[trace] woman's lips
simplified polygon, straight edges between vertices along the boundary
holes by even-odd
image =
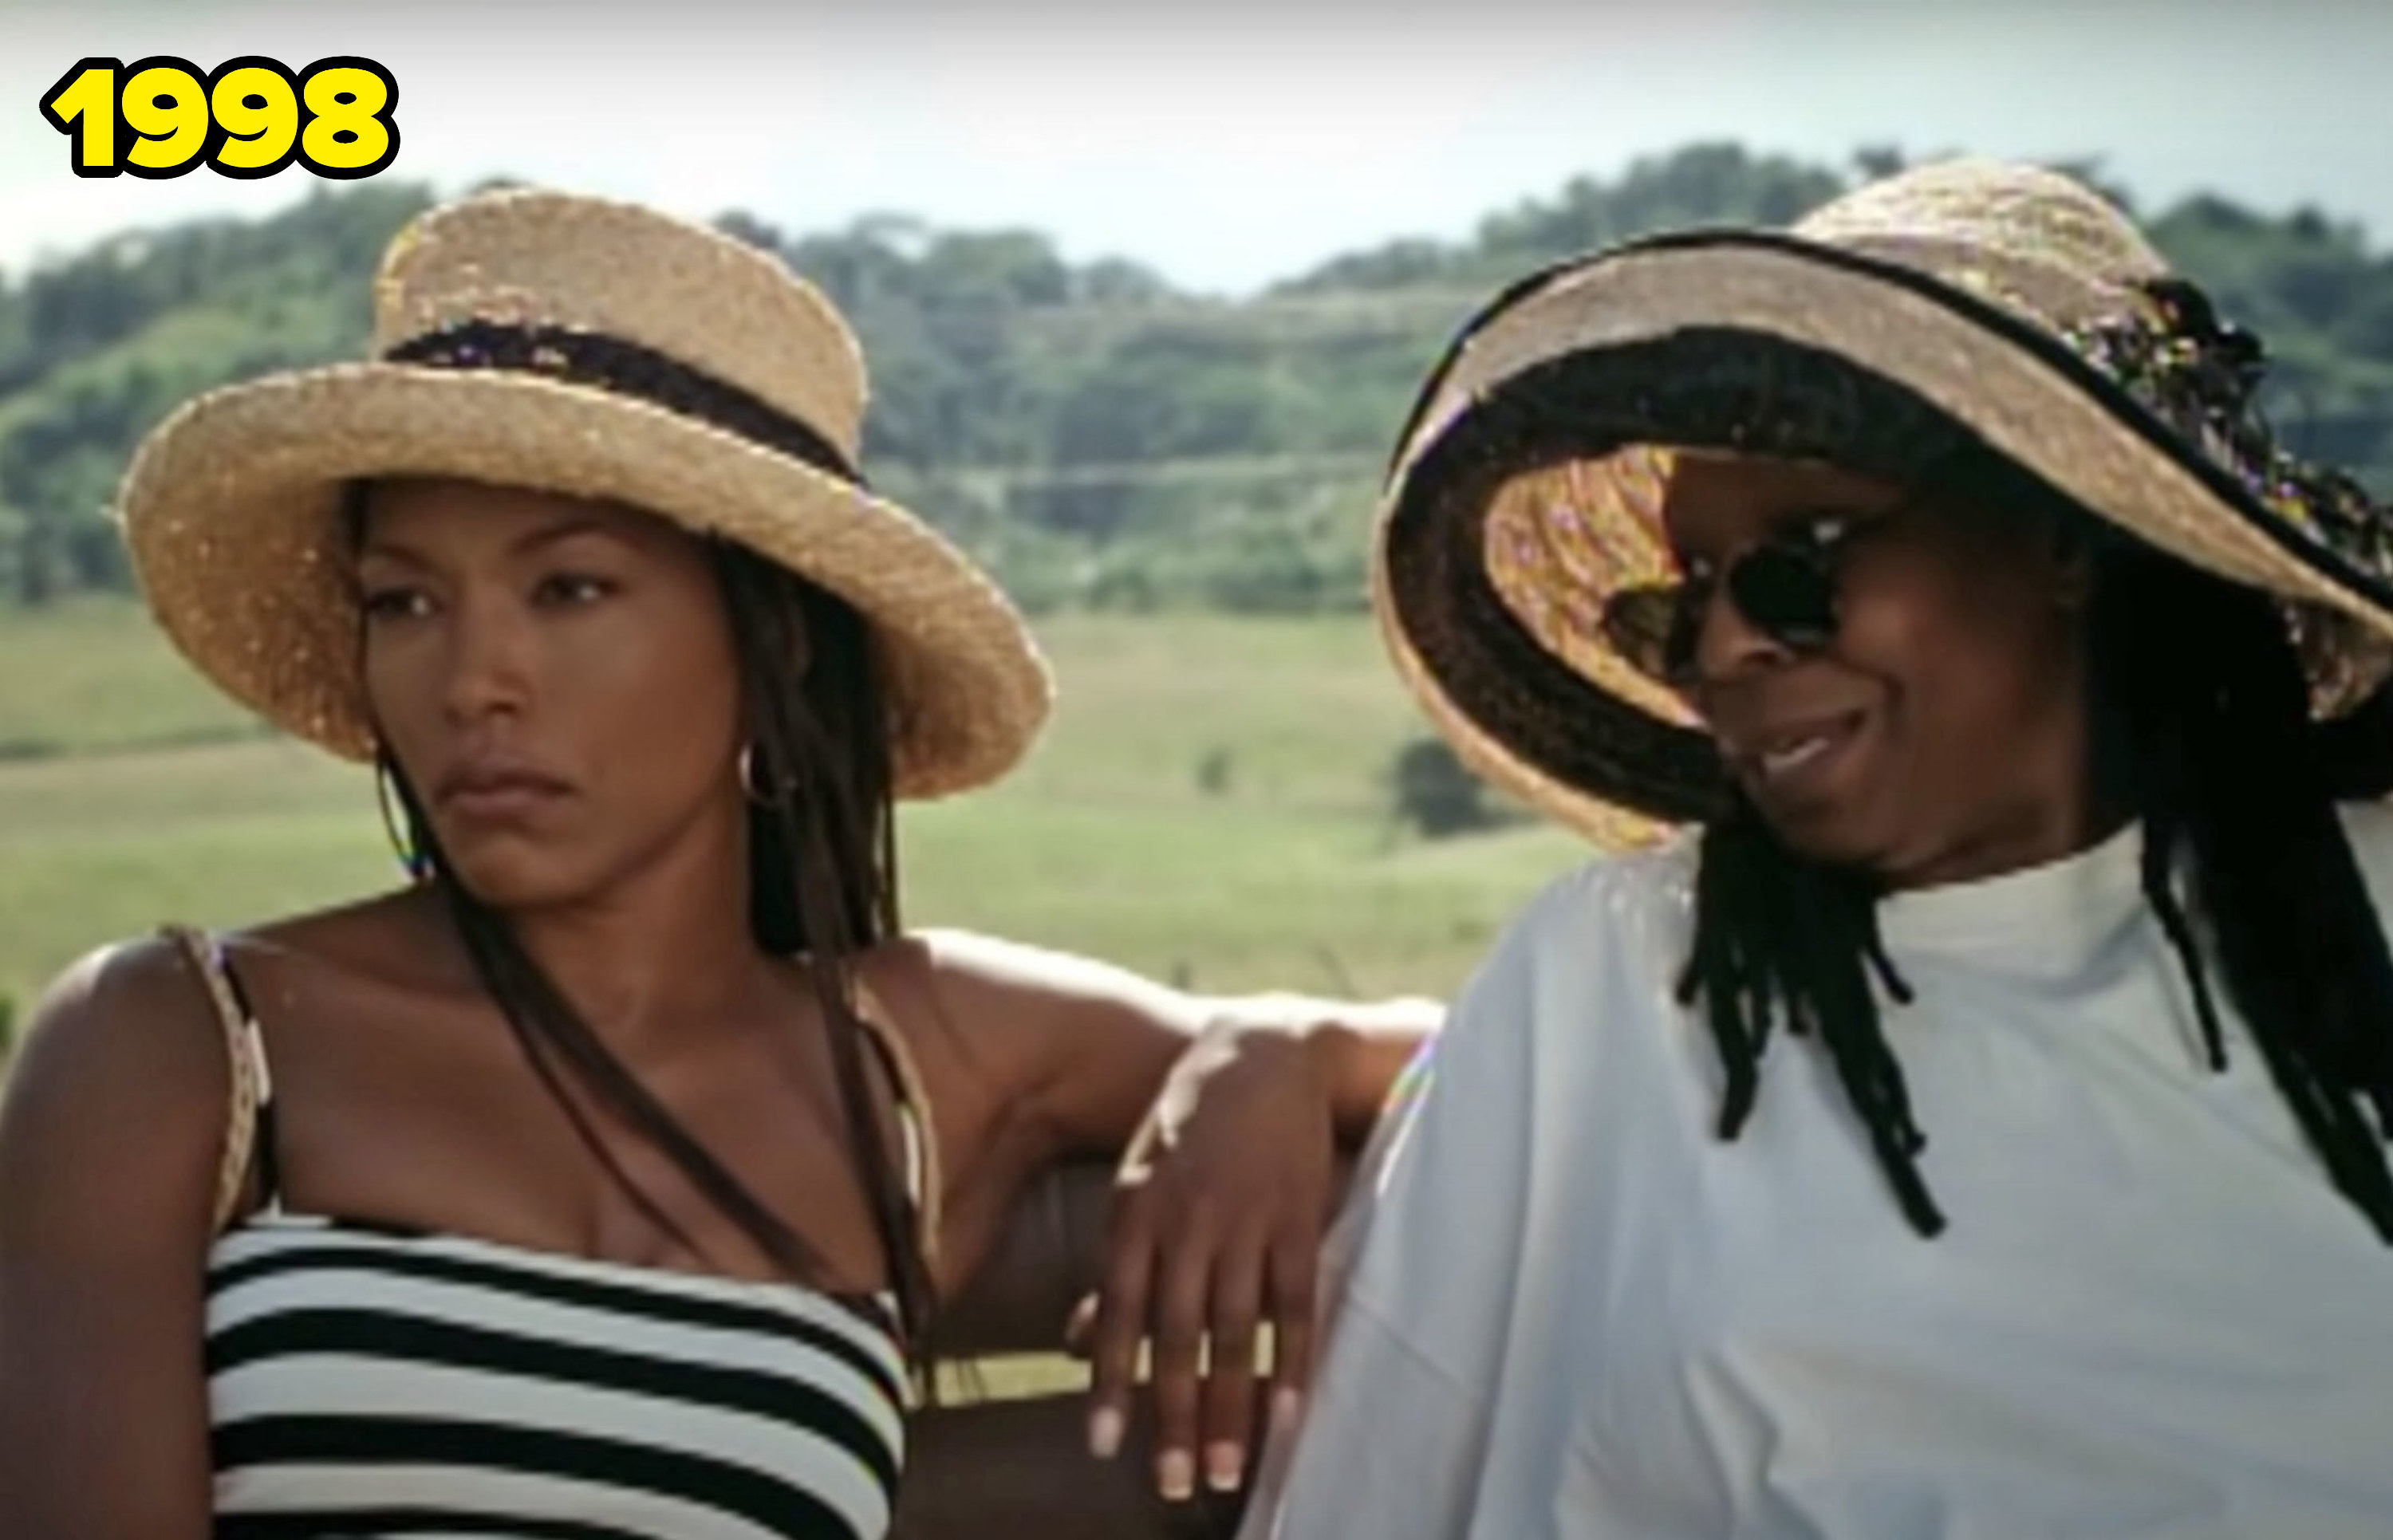
[[[516,821],[571,793],[564,781],[522,764],[465,764],[443,778],[436,792],[437,801],[446,811],[469,821]]]
[[[1854,712],[1772,729],[1755,736],[1750,747],[1734,756],[1750,785],[1773,792],[1797,792],[1831,768],[1840,750],[1850,745],[1865,720],[1865,713]]]

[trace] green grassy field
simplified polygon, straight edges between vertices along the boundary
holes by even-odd
[[[1499,925],[1543,881],[1580,856],[1580,846],[1538,825],[1437,843],[1401,838],[1390,816],[1385,767],[1419,722],[1361,618],[1272,621],[1191,617],[1056,619],[1041,626],[1062,688],[1053,730],[1018,776],[988,792],[908,809],[900,824],[907,907],[912,923],[964,926],[1093,954],[1204,988],[1451,992]],[[0,614],[0,989],[24,1009],[47,977],[87,948],[171,920],[235,925],[386,886],[396,876],[364,772],[262,732],[197,682],[131,603],[85,601],[35,615]],[[1223,760],[1216,791],[1199,784],[1208,756]]]

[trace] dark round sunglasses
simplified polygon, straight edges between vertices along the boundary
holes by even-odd
[[[1599,620],[1606,642],[1630,665],[1670,688],[1683,690],[1694,682],[1696,650],[1705,616],[1715,591],[1723,592],[1747,622],[1790,650],[1798,653],[1816,652],[1833,642],[1839,621],[1839,568],[1848,546],[1856,534],[1884,527],[1891,516],[1837,515],[1790,522],[1715,572],[1696,571],[1679,581],[1639,585],[1618,591],[1606,599]]]

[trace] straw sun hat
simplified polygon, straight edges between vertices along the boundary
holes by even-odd
[[[857,467],[867,381],[857,341],[828,300],[765,254],[712,231],[634,206],[554,193],[514,191],[476,196],[425,215],[395,238],[377,280],[371,360],[283,374],[219,389],[188,403],[157,428],[139,449],[121,489],[120,515],[138,580],[165,634],[215,684],[278,725],[347,758],[369,759],[377,748],[359,674],[359,607],[335,513],[344,485],[360,477],[450,476],[619,502],[741,543],[846,599],[876,628],[889,690],[896,790],[909,798],[952,792],[997,778],[1022,756],[1044,723],[1053,692],[1046,664],[1014,608],[987,577],[922,521],[867,490]]]
[[[1375,537],[1374,605],[1401,674],[1467,762],[1605,847],[1634,846],[1717,808],[1723,783],[1716,754],[1680,698],[1613,648],[1600,618],[1611,594],[1671,576],[1659,508],[1674,454],[1733,450],[1910,479],[1964,443],[1981,442],[2143,542],[2282,599],[2322,716],[2345,712],[2385,679],[2393,639],[2393,530],[2354,482],[2283,453],[2252,402],[2263,364],[2257,341],[2221,320],[2112,204],[2061,175],[1980,160],[1924,165],[1852,191],[1785,231],[1718,230],[1647,239],[1558,266],[1512,287],[1469,324],[1429,379],[1398,448]]]

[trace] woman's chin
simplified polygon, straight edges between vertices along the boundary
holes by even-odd
[[[1883,844],[1850,820],[1813,819],[1800,821],[1790,826],[1767,819],[1783,846],[1798,856],[1815,865],[1873,871],[1882,864]]]
[[[526,848],[520,844],[493,842],[446,852],[451,878],[462,891],[486,908],[506,911],[556,907],[569,902],[589,886],[571,864],[559,859],[557,852]]]
[[[1781,844],[1793,855],[1818,865],[1860,870],[1882,871],[1894,855],[1898,842],[1877,808],[1865,800],[1825,799],[1788,805],[1756,800],[1755,809]]]

